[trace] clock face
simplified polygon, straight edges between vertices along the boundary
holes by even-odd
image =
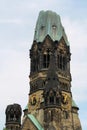
[[[40,108],[40,104],[42,100],[42,90],[41,93],[39,92],[31,94],[29,98],[29,112],[33,112]]]
[[[31,96],[33,97],[30,97],[29,102],[29,106],[31,112],[33,109],[33,112],[36,108],[37,104],[37,100],[35,96]]]
[[[39,106],[39,102],[37,97],[35,96],[31,96],[29,102],[29,103],[30,110],[36,110]]]
[[[70,106],[70,98],[68,94],[64,93],[62,93],[62,106],[64,109],[68,108],[69,110]]]
[[[66,105],[67,103],[68,105],[68,98],[67,94],[62,94],[62,103]]]
[[[36,97],[32,97],[30,100],[30,102],[31,106],[35,106],[37,102]]]

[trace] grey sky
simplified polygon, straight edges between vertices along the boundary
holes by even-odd
[[[40,10],[50,10],[54,11],[58,14],[60,15],[62,23],[65,29],[70,45],[72,55],[71,56],[71,63],[72,85],[72,89],[73,97],[75,100],[80,109],[79,114],[81,122],[82,122],[83,130],[87,130],[87,95],[86,97],[87,89],[87,82],[86,84],[87,71],[86,66],[87,68],[87,16],[86,18],[87,10],[87,0],[81,1],[83,0],[61,0],[63,1],[57,0],[43,0],[45,1],[39,0],[31,0],[33,1],[25,0],[0,0],[0,85],[0,101],[1,105],[0,110],[0,129],[2,130],[4,126],[5,122],[5,110],[7,105],[11,103],[19,103],[22,107],[23,108],[25,107],[28,101],[29,85],[29,81],[28,76],[30,71],[29,50],[33,41],[34,31],[38,14]]]

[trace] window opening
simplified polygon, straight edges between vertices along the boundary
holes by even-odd
[[[50,95],[50,104],[53,104],[54,102],[54,93],[52,92],[51,91],[49,97]]]
[[[67,60],[65,56],[62,56],[62,54],[59,54],[57,59],[58,61],[57,60],[58,66],[58,68],[65,71],[67,67]]]
[[[50,57],[49,53],[45,54],[43,56],[43,66],[44,68],[48,68],[49,67]]]

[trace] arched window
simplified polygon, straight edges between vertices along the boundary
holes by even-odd
[[[49,66],[50,58],[50,54],[48,53],[46,54],[44,54],[43,57],[43,68],[48,68]]]
[[[58,95],[56,98],[56,102],[59,106],[60,104],[60,97]]]
[[[54,104],[54,93],[52,92],[50,92],[49,97],[49,102],[50,104]]]
[[[63,57],[63,70],[66,70],[67,65],[66,67],[67,61],[66,57]]]
[[[62,69],[62,55],[60,55],[59,61],[60,59],[59,64],[59,68]]]
[[[54,95],[50,96],[50,104],[53,104],[54,102],[54,96],[52,96]]]
[[[62,70],[66,70],[67,68],[67,60],[66,56],[64,56],[61,54],[60,53],[57,57],[58,68]]]
[[[47,97],[45,97],[44,102],[45,100],[45,105],[47,105]]]
[[[12,121],[14,118],[14,110],[12,108],[10,111],[10,120]]]
[[[64,118],[67,119],[68,119],[69,115],[67,111],[64,111]]]

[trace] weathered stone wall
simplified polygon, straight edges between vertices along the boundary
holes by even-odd
[[[37,129],[29,119],[27,119],[29,118],[25,119],[24,124],[22,126],[22,130],[37,130]]]

